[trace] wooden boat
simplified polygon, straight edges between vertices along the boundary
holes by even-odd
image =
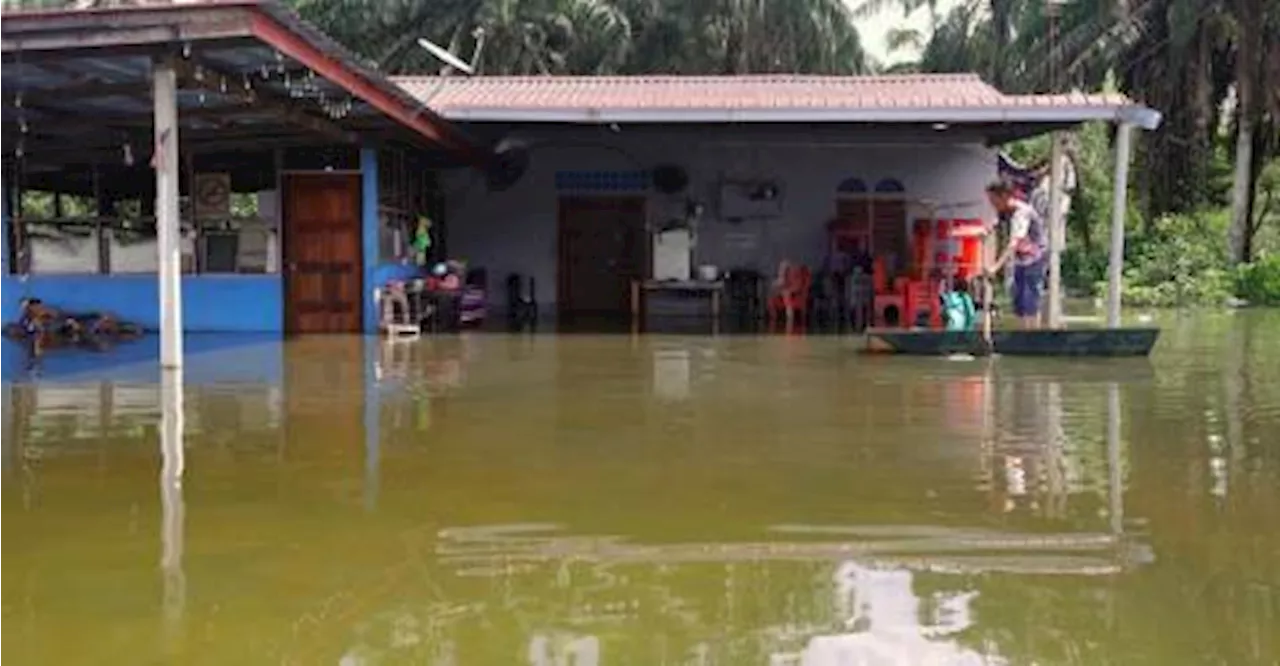
[[[866,352],[887,353],[934,356],[960,354],[984,355],[990,353],[1013,356],[1131,357],[1149,355],[1159,336],[1159,328],[1082,328],[1078,329],[993,330],[990,350],[980,331],[949,331],[893,329],[869,329],[866,333]]]

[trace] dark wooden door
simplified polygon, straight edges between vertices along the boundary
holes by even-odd
[[[284,183],[284,208],[285,328],[289,333],[323,333],[360,332],[362,317],[362,262],[360,213],[361,193],[359,176],[355,174],[300,174],[286,176]]]
[[[633,279],[644,279],[647,275],[647,252],[644,199],[637,197],[566,197],[559,200],[559,226],[558,307],[562,314],[614,316],[630,315],[630,287]]]

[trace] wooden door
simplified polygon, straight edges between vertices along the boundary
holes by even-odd
[[[358,174],[299,174],[285,176],[283,252],[285,273],[285,328],[288,333],[324,333],[359,332],[362,327],[362,264],[360,210],[361,198],[360,180]]]
[[[647,250],[645,222],[645,200],[638,197],[566,197],[559,200],[559,227],[558,306],[561,314],[616,316],[629,316],[631,280],[647,278]]]

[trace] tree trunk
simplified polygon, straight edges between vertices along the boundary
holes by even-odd
[[[1255,89],[1260,37],[1262,14],[1260,0],[1236,0],[1237,24],[1239,32],[1236,63],[1237,129],[1232,197],[1232,217],[1228,235],[1228,243],[1231,261],[1235,264],[1248,263],[1252,257],[1249,239],[1251,223],[1250,206],[1253,163],[1253,129],[1255,117]]]
[[[1247,263],[1251,260],[1250,233],[1251,220],[1249,212],[1250,189],[1252,168],[1253,133],[1249,114],[1245,112],[1240,114],[1235,153],[1235,164],[1232,193],[1232,218],[1228,236],[1232,262],[1236,264]]]

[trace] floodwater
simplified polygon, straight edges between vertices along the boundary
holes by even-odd
[[[587,666],[599,665],[1128,664],[1280,664],[1280,311],[1166,316],[1164,336],[1151,360],[898,359],[858,357],[851,339],[821,337],[473,335],[395,343],[341,337],[278,343],[218,338],[191,340],[183,391],[163,383],[145,353],[50,357],[34,379],[6,369],[3,442],[3,656],[15,664],[375,664]]]

